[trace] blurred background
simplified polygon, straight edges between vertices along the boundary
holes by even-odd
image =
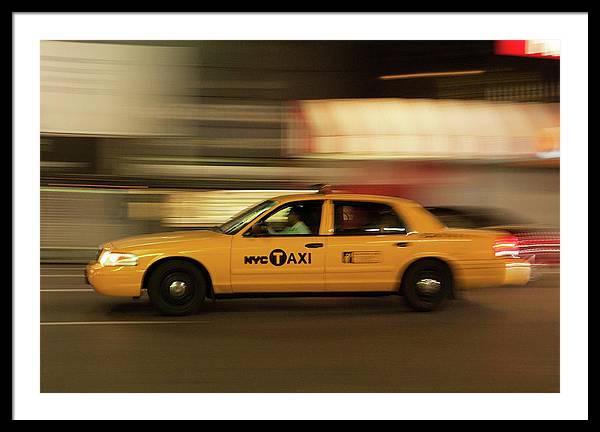
[[[197,229],[217,225],[247,206],[274,195],[315,190],[315,184],[331,184],[337,190],[399,196],[416,200],[438,214],[449,226],[513,226],[530,254],[541,263],[558,264],[560,197],[560,55],[558,41],[347,41],[41,41],[41,262],[85,262],[93,258],[100,243],[130,235],[178,229]]]

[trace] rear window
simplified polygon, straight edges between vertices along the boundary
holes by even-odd
[[[446,226],[450,228],[480,228],[496,226],[511,225],[522,225],[530,223],[526,219],[511,213],[503,209],[467,208],[450,208],[428,207],[425,209],[436,217]]]

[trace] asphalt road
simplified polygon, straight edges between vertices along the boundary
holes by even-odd
[[[42,265],[41,270],[41,392],[254,392],[331,392],[559,392],[559,276],[548,277],[527,287],[502,287],[464,292],[460,299],[451,301],[445,310],[431,313],[414,313],[406,306],[401,297],[340,298],[230,299],[206,303],[201,313],[177,319],[156,314],[145,295],[139,300],[105,297],[95,293],[83,281],[82,266]]]

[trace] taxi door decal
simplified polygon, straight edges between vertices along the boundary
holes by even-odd
[[[273,249],[269,255],[255,256],[244,256],[243,259],[244,264],[248,265],[261,264],[271,264],[277,267],[293,264],[298,265],[307,265],[312,264],[312,252],[301,252],[293,253],[295,252],[288,253],[282,249]]]
[[[382,262],[382,255],[380,251],[346,251],[342,253],[342,263],[346,264],[377,263]]]

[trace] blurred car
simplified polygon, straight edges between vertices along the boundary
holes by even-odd
[[[536,279],[543,275],[546,271],[558,268],[560,264],[560,232],[558,228],[534,224],[523,218],[503,209],[469,206],[453,206],[451,207],[426,207],[426,209],[434,215],[449,228],[459,228],[497,230],[505,232],[512,236],[518,250],[518,256],[530,262],[532,266],[532,279]]]
[[[152,302],[163,314],[184,315],[196,312],[206,297],[297,294],[301,295],[343,293],[401,294],[415,311],[437,310],[459,289],[500,285],[506,282],[507,269],[516,269],[511,273],[520,274],[523,285],[529,278],[529,264],[517,258],[514,244],[507,243],[504,232],[463,229],[449,230],[437,219],[415,202],[398,198],[353,194],[321,193],[281,196],[261,202],[211,230],[198,230],[139,236],[114,241],[101,246],[96,260],[87,265],[86,278],[96,291],[106,295],[139,297],[145,288]]]

